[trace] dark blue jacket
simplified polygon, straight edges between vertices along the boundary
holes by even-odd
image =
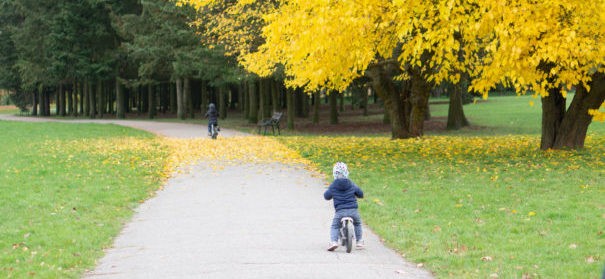
[[[345,178],[335,179],[333,182],[325,192],[323,197],[327,200],[334,199],[334,204],[335,210],[358,208],[357,198],[363,198],[363,191],[356,185],[350,180]]]
[[[215,109],[217,108],[210,108],[205,115],[206,118],[209,118],[209,123],[218,123],[218,111]]]

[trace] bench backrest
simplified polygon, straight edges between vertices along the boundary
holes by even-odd
[[[276,112],[272,114],[271,120],[274,122],[279,122],[283,114],[282,112]]]

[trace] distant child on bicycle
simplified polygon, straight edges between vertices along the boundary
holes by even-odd
[[[324,194],[324,198],[327,200],[333,199],[335,213],[330,231],[330,235],[331,241],[327,250],[329,251],[333,251],[339,246],[338,242],[341,217],[352,217],[357,241],[356,245],[358,249],[364,248],[364,243],[362,239],[362,232],[361,219],[358,210],[357,198],[363,198],[364,195],[362,190],[348,178],[349,173],[346,164],[342,162],[337,162],[333,168],[333,172],[334,180]]]
[[[208,128],[208,135],[211,136],[211,129],[212,125],[216,126],[218,129],[218,112],[214,104],[212,103],[211,102],[208,106],[208,110],[206,114],[205,113],[205,118],[207,118],[209,119]]]

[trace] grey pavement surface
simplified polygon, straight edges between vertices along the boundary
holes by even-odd
[[[123,229],[103,258],[99,260],[96,268],[86,273],[84,278],[367,278],[432,278],[431,274],[425,270],[405,261],[400,255],[384,246],[376,235],[364,226],[365,249],[347,254],[342,247],[333,252],[326,251],[329,238],[329,228],[333,214],[332,203],[322,199],[326,181],[315,176],[300,166],[290,166],[279,163],[263,164],[226,164],[224,169],[219,170],[208,165],[202,163],[190,167],[189,172],[180,174],[170,179],[163,189],[137,209],[132,219]],[[206,136],[199,133],[200,125],[116,120],[110,122],[147,130],[169,137],[185,137]],[[224,136],[240,135],[225,129]],[[1,119],[9,120],[5,115]]]

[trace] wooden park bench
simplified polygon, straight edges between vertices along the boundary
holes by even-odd
[[[28,108],[26,107],[22,107],[21,106],[19,115],[22,116],[29,116],[30,114],[30,112]]]
[[[277,127],[278,135],[280,135],[280,121],[284,113],[280,112],[274,112],[271,118],[264,119],[259,122],[258,125],[258,131],[259,135],[261,132],[261,128],[265,127],[264,128],[264,133],[266,136],[267,130],[270,126],[271,127],[273,135],[275,135],[275,130]]]

